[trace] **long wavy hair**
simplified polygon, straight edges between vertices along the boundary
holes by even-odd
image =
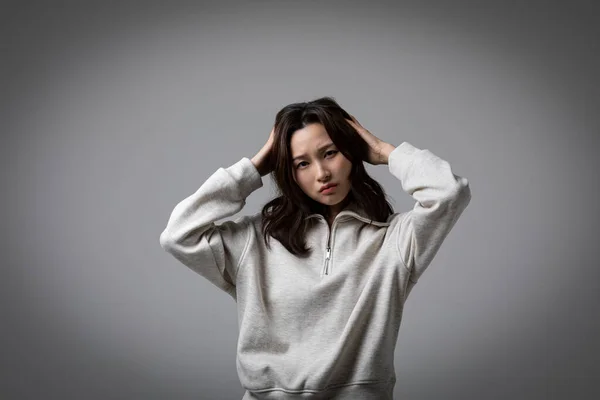
[[[272,177],[280,195],[267,203],[262,210],[262,234],[269,249],[269,235],[276,239],[293,254],[304,258],[311,254],[312,249],[306,247],[306,232],[311,221],[305,217],[316,212],[326,217],[330,207],[311,199],[295,182],[291,146],[291,137],[296,131],[314,123],[322,124],[336,147],[352,164],[350,177],[351,191],[347,194],[352,198],[344,200],[354,201],[373,221],[385,221],[394,212],[381,185],[367,174],[363,163],[366,159],[370,148],[361,136],[345,119],[351,119],[350,115],[331,97],[323,97],[312,101],[295,103],[286,106],[276,114],[273,147],[268,161],[273,168]]]

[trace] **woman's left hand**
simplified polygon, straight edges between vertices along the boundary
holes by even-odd
[[[366,141],[369,146],[369,150],[367,162],[374,165],[387,164],[389,153],[393,146],[383,141],[375,136],[361,125],[354,116],[350,115],[352,120],[345,119],[361,136]]]

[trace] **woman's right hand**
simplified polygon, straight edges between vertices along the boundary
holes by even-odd
[[[273,170],[271,162],[271,154],[273,146],[274,140],[274,126],[270,133],[270,135],[267,141],[260,151],[251,159],[252,162],[262,177],[268,174]]]

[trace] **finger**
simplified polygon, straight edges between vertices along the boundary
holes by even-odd
[[[358,120],[353,116],[351,116],[354,124],[358,127],[362,127],[362,126]]]

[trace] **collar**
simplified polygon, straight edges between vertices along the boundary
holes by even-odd
[[[334,221],[340,220],[338,219],[354,218],[366,223],[378,226],[388,226],[391,224],[388,222],[381,222],[372,220],[365,211],[356,201],[352,201],[341,211],[337,214]],[[318,213],[314,213],[309,215],[304,219],[316,218],[320,218],[324,219],[324,217]]]

